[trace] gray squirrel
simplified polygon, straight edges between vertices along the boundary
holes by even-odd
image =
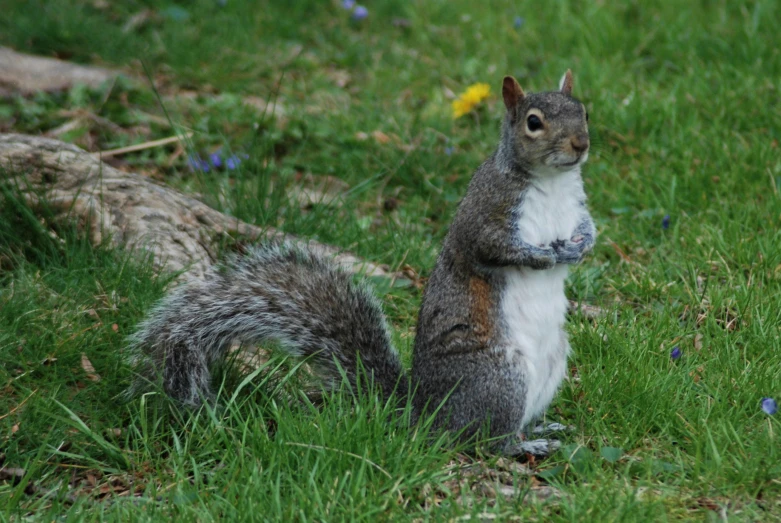
[[[403,400],[410,393],[414,420],[436,408],[435,425],[469,438],[486,426],[498,452],[544,454],[553,448],[548,440],[526,441],[518,435],[546,410],[565,375],[570,346],[564,327],[567,305],[564,289],[569,264],[579,263],[594,246],[596,231],[587,209],[580,169],[589,153],[588,115],[584,105],[572,96],[573,75],[568,69],[556,91],[525,94],[514,77],[504,77],[502,91],[506,111],[498,148],[476,171],[455,216],[425,290],[417,326],[411,373],[408,377],[392,344],[380,303],[363,283],[357,283],[330,261],[303,249],[285,245],[253,247],[209,272],[205,280],[185,283],[160,300],[130,338],[131,360],[137,376],[129,392],[138,393],[160,378],[168,396],[191,408],[213,399],[210,369],[223,358],[233,341],[256,344],[272,340],[288,355],[306,357],[324,383],[334,383],[343,375],[356,387],[359,366],[387,399],[392,393]]]

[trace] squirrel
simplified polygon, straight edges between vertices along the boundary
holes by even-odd
[[[564,327],[568,303],[563,289],[569,265],[579,263],[595,244],[596,230],[587,208],[580,168],[589,154],[588,114],[584,105],[572,96],[573,76],[568,69],[556,91],[526,94],[513,76],[503,78],[502,95],[506,110],[498,148],[476,171],[460,204],[425,289],[419,314],[410,375],[406,374],[391,339],[381,305],[369,289],[328,260],[305,249],[279,244],[252,247],[209,272],[204,280],[187,283],[175,289],[155,305],[128,341],[137,375],[129,393],[138,393],[159,377],[165,392],[184,406],[197,407],[213,398],[210,369],[224,357],[232,341],[257,344],[274,339],[282,351],[296,357],[305,357],[326,384],[346,375],[351,386],[357,386],[360,367],[384,396],[411,397],[413,422],[428,412],[435,412],[434,427],[454,431],[465,441],[486,426],[498,452],[506,454],[547,454],[557,441],[523,439],[519,434],[547,409],[566,373],[566,361],[571,350]]]

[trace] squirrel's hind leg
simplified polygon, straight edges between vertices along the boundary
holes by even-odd
[[[524,413],[526,390],[523,378],[517,368],[507,365],[503,355],[485,351],[465,351],[445,356],[414,368],[414,379],[418,380],[419,387],[415,399],[429,401],[428,408],[439,407],[443,394],[451,393],[441,406],[436,424],[454,432],[461,432],[462,440],[467,441],[487,427],[489,437],[496,438],[516,433],[520,428]],[[493,447],[500,451],[505,445],[505,437]]]

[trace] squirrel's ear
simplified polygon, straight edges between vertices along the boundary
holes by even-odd
[[[505,76],[503,80],[502,93],[504,102],[507,109],[509,111],[513,110],[516,106],[525,96],[520,85],[514,77],[510,76]]]
[[[568,69],[565,74],[561,77],[559,88],[562,93],[571,96],[573,87],[573,77],[572,73],[570,69]]]

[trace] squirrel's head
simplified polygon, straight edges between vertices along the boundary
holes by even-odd
[[[571,71],[567,70],[561,81],[558,91],[525,94],[516,79],[511,76],[506,76],[503,81],[502,94],[507,111],[503,128],[502,144],[511,148],[506,152],[512,155],[513,161],[532,172],[539,173],[547,173],[567,171],[587,160],[590,143],[588,131],[588,114],[584,105],[572,96],[573,80]]]

